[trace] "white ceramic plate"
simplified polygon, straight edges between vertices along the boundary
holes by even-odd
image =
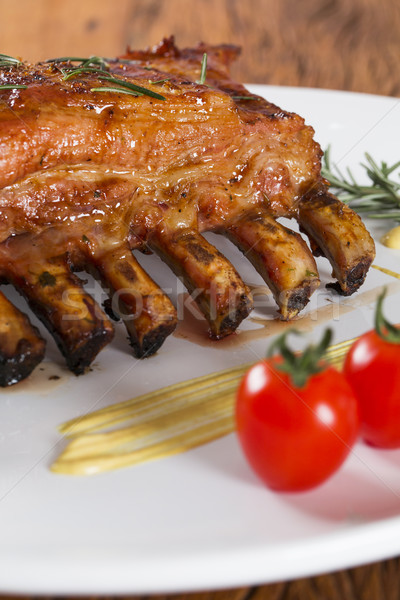
[[[56,425],[89,410],[128,398],[174,382],[256,359],[264,354],[268,339],[251,334],[240,334],[232,344],[200,345],[197,338],[171,337],[155,357],[141,362],[130,357],[122,329],[118,329],[114,343],[100,355],[92,372],[78,379],[65,373],[54,344],[50,343],[44,372],[38,369],[32,381],[0,394],[0,592],[31,594],[134,594],[187,591],[265,583],[324,572],[393,556],[400,552],[400,451],[377,451],[360,444],[338,474],[317,490],[302,494],[282,495],[268,491],[249,470],[234,435],[171,458],[93,477],[77,478],[52,474],[48,468],[63,446]],[[367,150],[378,160],[397,161],[400,157],[400,105],[397,99],[328,91],[252,86],[253,90],[285,108],[300,113],[316,129],[316,137],[323,147],[332,144],[333,159],[362,173],[357,166]],[[350,299],[340,299],[321,287],[308,311],[310,338],[318,336],[328,319],[334,327],[337,341],[353,337],[371,327],[376,290],[385,283],[390,285],[386,314],[399,322],[400,281],[373,269],[361,291]],[[161,285],[180,295],[175,279],[155,257],[145,257],[145,264]],[[228,243],[216,240],[249,283],[261,283],[251,267]],[[400,272],[400,251],[389,251],[378,243],[376,264]],[[324,282],[329,280],[330,269],[323,258],[318,262]],[[256,314],[272,317],[274,308],[257,305]],[[248,319],[242,332],[259,326]],[[54,374],[61,376],[58,381],[47,379]]]

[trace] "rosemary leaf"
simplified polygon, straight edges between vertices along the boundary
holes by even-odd
[[[104,70],[100,68],[92,67],[80,67],[73,70],[66,72],[63,77],[63,80],[66,81],[76,76],[81,74],[92,73],[104,73]]]
[[[22,89],[27,89],[27,87],[26,85],[18,84],[2,84],[4,85],[0,85],[0,90],[5,90]]]
[[[84,61],[82,65],[80,65],[82,68],[89,67],[92,65],[99,65],[101,69],[102,70],[106,70],[110,67],[108,63],[104,58],[96,56],[93,56]]]
[[[148,80],[151,85],[156,85],[164,83],[171,80],[169,79],[171,78],[164,78],[166,79],[162,79],[155,81]]]
[[[0,53],[0,66],[11,66],[20,64],[20,61],[17,59],[8,55]]]
[[[46,63],[69,62],[81,62],[81,67],[90,66],[96,64],[103,65],[106,69],[108,66],[107,60],[102,57],[97,56],[85,57],[64,56],[62,57],[54,58],[43,61]]]
[[[200,79],[196,82],[202,85],[204,85],[206,80],[207,62],[207,53],[204,53],[203,56],[201,66]]]
[[[153,91],[146,88],[130,82],[107,75],[99,75],[99,79],[104,80],[110,83],[126,88],[139,94],[149,96],[161,100],[165,100],[165,97]]]
[[[91,88],[90,92],[109,92],[126,94],[135,96],[140,97],[138,96],[144,95],[143,94],[119,87],[109,87],[104,86],[102,87]]]
[[[80,62],[82,63],[88,60],[87,57],[79,57],[63,56],[65,57],[61,57],[49,59],[43,62],[47,63],[66,62]]]

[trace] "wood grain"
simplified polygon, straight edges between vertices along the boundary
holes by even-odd
[[[256,0],[104,0],[0,0],[0,51],[33,61],[66,54],[111,56],[122,52],[128,44],[137,48],[155,44],[165,35],[174,34],[179,45],[192,45],[201,40],[211,43],[234,43],[243,47],[242,57],[234,68],[235,77],[247,82],[340,89],[400,96],[400,4],[397,0]],[[252,588],[167,596],[154,596],[155,600],[333,600],[400,600],[400,561],[396,558],[371,565],[316,577]],[[0,596],[0,600],[7,600],[11,596]]]

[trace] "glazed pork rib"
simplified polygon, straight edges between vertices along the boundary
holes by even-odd
[[[227,259],[201,235],[208,230],[228,237],[250,260],[271,289],[283,320],[295,317],[320,283],[315,260],[303,237],[280,224],[278,217],[296,218],[310,239],[312,250],[329,258],[341,293],[352,294],[362,283],[374,256],[374,244],[359,217],[330,194],[320,172],[321,149],[313,139],[313,131],[298,115],[284,111],[229,79],[228,67],[239,51],[234,46],[200,46],[179,51],[171,37],[152,50],[130,51],[116,59],[59,58],[33,66],[3,57],[0,61],[0,280],[13,284],[54,336],[70,370],[81,374],[114,335],[109,316],[123,316],[134,354],[139,358],[154,353],[176,326],[177,318],[173,304],[135,259],[132,251],[155,252],[186,284],[210,324],[210,335],[217,339],[232,333],[253,308],[250,290]],[[43,340],[24,315],[15,309],[12,327],[3,325],[0,337],[0,385],[6,385],[26,376],[43,356]],[[84,270],[96,276],[110,296],[104,312],[86,291],[74,271]],[[4,296],[0,297],[1,310],[14,311]],[[207,54],[206,80],[201,82],[201,64]],[[31,351],[12,358],[27,343]]]

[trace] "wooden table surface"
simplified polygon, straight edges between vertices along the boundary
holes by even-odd
[[[238,0],[92,0],[0,0],[0,28],[1,52],[33,61],[61,55],[98,55],[109,56],[122,52],[128,44],[138,48],[157,43],[163,36],[174,34],[179,45],[192,45],[201,40],[211,43],[234,43],[243,47],[243,53],[233,72],[235,78],[247,82],[337,89],[400,96],[400,0]],[[293,600],[394,600],[400,598],[400,560],[395,558],[384,562],[312,578],[252,588],[190,594],[193,600]],[[171,598],[181,600],[190,595],[179,594]]]

